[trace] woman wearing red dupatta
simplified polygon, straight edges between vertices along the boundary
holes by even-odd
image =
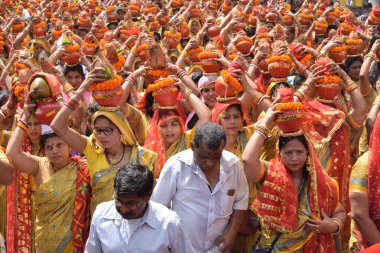
[[[331,253],[336,252],[332,233],[339,232],[344,223],[346,214],[339,202],[337,183],[325,173],[312,147],[300,130],[294,132],[295,128],[301,127],[301,121],[296,122],[293,117],[288,118],[288,126],[299,124],[290,132],[280,125],[282,133],[279,139],[279,151],[276,158],[267,163],[259,160],[261,148],[268,133],[273,126],[275,118],[279,118],[281,113],[290,113],[289,109],[285,109],[284,104],[277,104],[277,99],[268,110],[264,118],[257,122],[255,130],[244,151],[242,158],[247,179],[256,182],[259,186],[259,193],[251,208],[258,215],[261,226],[261,236],[257,244],[258,248],[269,248],[275,237],[281,233],[280,237],[273,248],[273,252],[316,252]],[[299,109],[295,110],[299,115]]]
[[[351,214],[355,222],[357,228],[356,232],[358,236],[360,249],[366,248],[372,245],[380,243],[380,187],[379,183],[380,177],[380,114],[380,95],[375,99],[375,103],[370,112],[368,121],[375,118],[375,123],[370,138],[369,151],[359,158],[353,168],[350,181],[350,190],[349,195],[352,209]],[[372,253],[376,251],[368,251]]]

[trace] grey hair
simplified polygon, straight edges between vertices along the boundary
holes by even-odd
[[[200,126],[196,129],[193,141],[195,147],[200,147],[201,143],[205,144],[209,149],[214,150],[218,149],[222,144],[225,145],[226,141],[226,135],[224,130],[223,127],[218,124],[210,122],[204,124]]]

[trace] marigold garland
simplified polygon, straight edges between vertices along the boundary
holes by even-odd
[[[162,88],[169,86],[177,82],[175,80],[171,78],[166,78],[164,79],[159,81],[153,84],[150,84],[147,89],[147,92],[150,92],[155,91]]]
[[[16,31],[20,31],[24,29],[25,25],[24,23],[19,23],[21,24],[13,24],[12,26],[12,30]]]
[[[302,103],[298,102],[285,102],[287,103],[282,103],[275,106],[275,110],[278,111],[295,111],[302,110]]]
[[[257,35],[257,39],[268,39],[272,40],[272,36],[270,34],[266,33],[262,33]]]
[[[122,85],[123,81],[122,77],[119,75],[115,75],[114,77],[108,80],[101,82],[94,83],[89,86],[90,91],[101,90],[105,91],[114,89]]]
[[[347,46],[336,46],[332,48],[329,50],[329,53],[339,53],[343,51],[346,51],[347,50]]]
[[[363,40],[361,39],[346,39],[346,44],[349,45],[361,45],[363,44]]]
[[[157,11],[157,7],[155,6],[147,8],[144,9],[144,13],[148,14],[149,13],[156,12]]]
[[[22,96],[26,94],[28,90],[28,86],[25,84],[19,84],[14,87],[14,94],[17,98],[22,99],[26,99],[24,98],[26,97]]]
[[[53,36],[56,37],[60,37],[63,33],[63,29],[57,30],[54,28],[52,31]]]
[[[15,61],[17,62],[14,62],[13,66],[18,70],[26,69],[30,69],[28,66],[22,63]]]
[[[252,43],[253,43],[253,42],[252,38],[251,38],[247,36],[242,36],[244,37],[240,37],[237,41],[236,44],[240,43],[241,42],[246,41]]]
[[[305,55],[300,61],[300,62],[302,65],[306,65],[309,61],[313,59],[314,57],[313,55],[309,53],[310,54]]]
[[[231,10],[232,8],[232,6],[231,5],[227,5],[224,3],[222,3],[221,8],[225,10]]]
[[[200,53],[199,52],[198,57],[200,60],[214,58],[218,58],[218,54],[217,54],[213,52],[204,51]]]
[[[79,17],[78,20],[82,23],[87,25],[90,21],[88,20],[90,19]]]
[[[236,54],[230,54],[228,57],[228,59],[232,61],[233,60],[239,55]]]
[[[293,18],[291,16],[287,15],[283,16],[282,18],[284,22],[289,22],[293,21]]]
[[[222,70],[220,73],[223,78],[225,82],[232,86],[236,91],[240,93],[241,92],[245,89],[244,88],[236,78],[229,73],[228,72],[227,70]]]
[[[163,77],[165,78],[169,76],[172,72],[169,70],[161,70],[155,69],[157,70],[147,70],[147,72],[149,76],[157,78],[158,77]]]
[[[373,12],[371,12],[370,15],[369,15],[374,22],[379,23],[380,21],[380,17],[377,17],[376,14],[375,16]]]
[[[96,48],[97,46],[97,44],[95,43],[83,41],[82,43],[82,47],[91,47]]]
[[[70,52],[78,52],[80,50],[80,46],[77,44],[73,44],[75,45],[69,45],[65,46],[65,49]]]
[[[149,45],[147,44],[143,44],[141,45],[137,48],[137,52],[140,53],[143,51],[146,51],[148,49]]]
[[[124,55],[119,54],[118,57],[118,61],[115,63],[111,65],[115,68],[116,71],[120,71],[123,67],[125,63],[126,59],[122,56]]]
[[[140,11],[140,7],[136,5],[129,5],[131,6],[127,6],[127,9]]]
[[[311,14],[300,13],[298,16],[301,18],[309,19],[313,19],[313,15]]]
[[[196,47],[198,48],[194,48],[187,51],[187,54],[190,55],[198,53],[198,54],[202,52],[203,51],[202,47]]]
[[[4,41],[0,41],[0,46],[4,46],[5,44],[5,42]]]
[[[320,22],[315,22],[315,27],[322,28],[323,29],[327,29],[328,28],[328,24]]]
[[[340,26],[345,29],[352,31],[354,31],[358,28],[357,27],[356,25],[352,25],[345,23],[341,23]]]
[[[315,82],[317,83],[339,83],[341,82],[341,78],[339,76],[335,75],[328,75],[330,76],[325,76],[320,78]]]
[[[47,24],[45,23],[47,22],[41,21],[40,22],[34,25],[33,24],[33,28],[38,28],[43,27]]]
[[[95,31],[97,33],[104,33],[108,31],[108,28],[106,27],[102,27],[104,28],[96,28]]]
[[[281,55],[279,56],[271,56],[267,61],[268,64],[281,61],[284,62],[291,64],[292,64],[292,61],[290,57],[286,55]]]
[[[110,7],[106,9],[106,14],[108,14],[114,11],[115,10],[115,6],[110,6]]]
[[[169,31],[165,31],[164,33],[164,37],[165,37],[178,40],[179,39],[183,36],[182,35],[181,33],[173,33]]]

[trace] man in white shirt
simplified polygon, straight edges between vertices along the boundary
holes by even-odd
[[[184,231],[188,236],[195,252],[200,253],[216,247],[225,252],[230,252],[239,227],[248,204],[248,187],[246,178],[238,157],[229,152],[223,150],[226,143],[226,136],[222,127],[214,123],[207,123],[197,128],[191,145],[191,149],[178,153],[167,161],[162,171],[152,196],[152,200],[172,208],[182,219],[184,227]]]
[[[154,182],[153,173],[145,166],[137,164],[127,164],[120,168],[116,175],[114,184],[115,192],[114,200],[102,203],[97,206],[92,219],[89,237],[86,245],[85,252],[90,253],[98,253],[102,252],[109,253],[146,253],[150,252],[159,253],[165,253],[169,252],[180,253],[194,252],[188,239],[182,231],[181,221],[177,214],[160,204],[149,201],[152,193]]]

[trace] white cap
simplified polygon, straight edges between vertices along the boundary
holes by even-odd
[[[41,125],[41,135],[45,135],[49,134],[54,133],[54,130],[48,125],[43,125],[45,124]]]

